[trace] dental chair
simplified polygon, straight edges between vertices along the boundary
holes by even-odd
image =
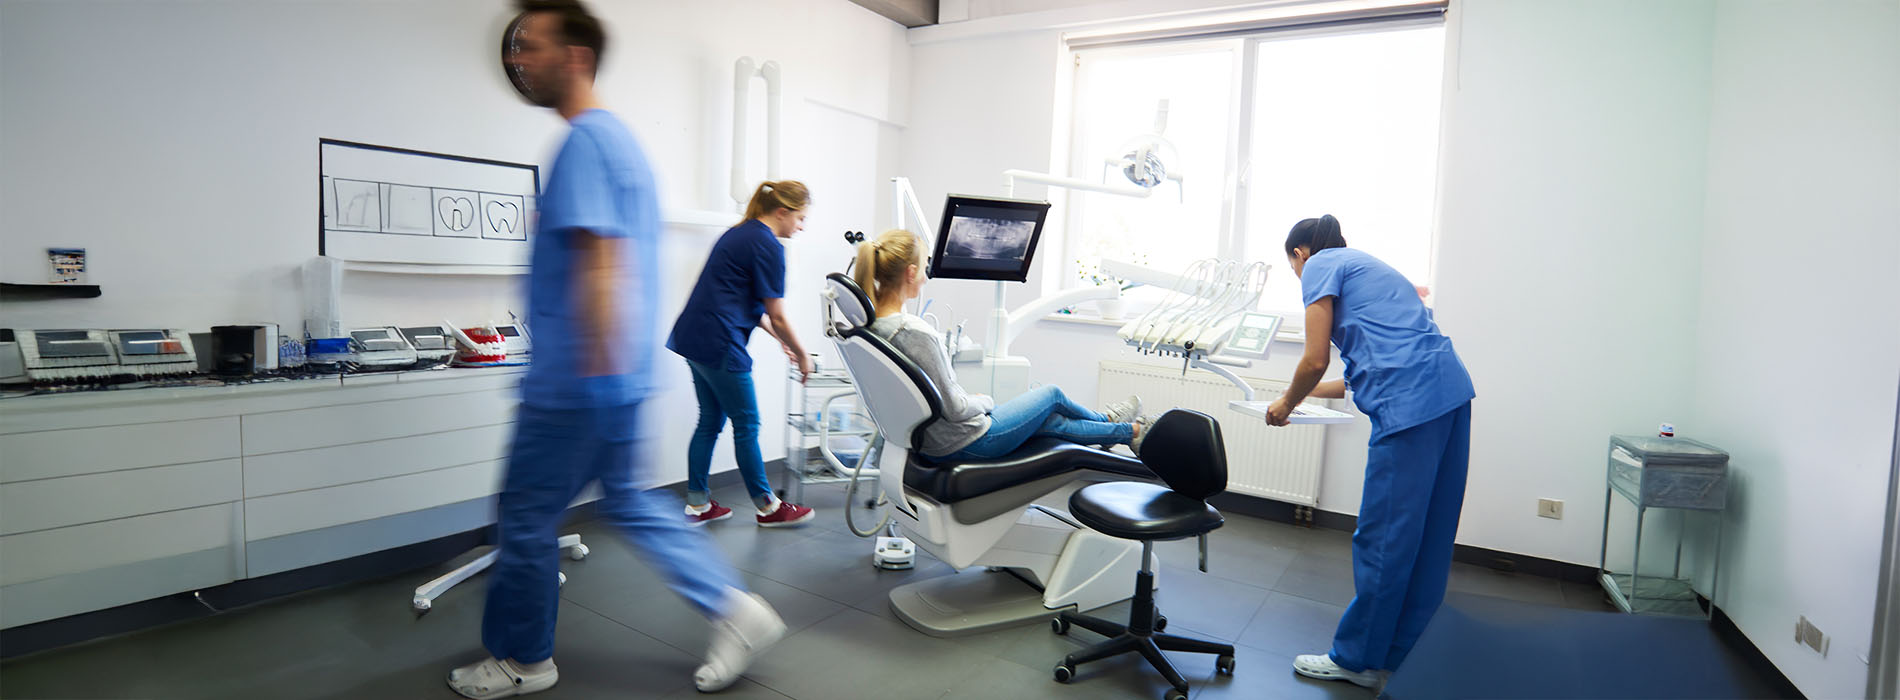
[[[1010,455],[997,460],[963,461],[928,458],[914,449],[925,429],[942,416],[942,397],[935,385],[916,365],[867,327],[875,315],[872,302],[850,277],[837,273],[826,276],[826,326],[869,414],[885,442],[879,461],[879,484],[893,522],[920,548],[960,571],[982,566],[988,573],[961,573],[910,583],[890,591],[891,609],[908,625],[932,636],[956,636],[1052,618],[1058,612],[1089,610],[1132,597],[1126,582],[1141,570],[1142,545],[1089,529],[1065,512],[1038,505],[1035,501],[1075,487],[1083,479],[1155,479],[1154,473],[1134,458],[1054,439],[1034,439]]]

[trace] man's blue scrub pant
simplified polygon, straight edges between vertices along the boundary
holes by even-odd
[[[723,554],[703,531],[690,527],[681,515],[682,505],[668,493],[637,489],[634,482],[638,404],[615,407],[553,410],[521,406],[499,506],[499,556],[492,568],[483,624],[483,644],[494,657],[532,664],[552,657],[559,594],[557,532],[565,510],[588,482],[600,481],[599,517],[619,529],[671,588],[709,618],[721,615],[727,588],[743,588]]]
[[[1444,599],[1466,482],[1469,455],[1470,403],[1425,423],[1383,437],[1370,445],[1361,509],[1352,543],[1356,595],[1339,623],[1330,654],[1335,664],[1352,671],[1396,669],[1403,661]]]

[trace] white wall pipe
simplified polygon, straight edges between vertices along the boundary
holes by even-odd
[[[749,101],[751,80],[757,71],[753,60],[749,57],[741,57],[734,62],[734,83],[733,130],[730,181],[730,196],[742,206],[748,202],[751,194],[751,188],[746,186],[745,163],[748,151],[747,135],[749,122]]]
[[[755,77],[762,77],[766,85],[766,132],[765,136],[766,166],[765,180],[777,180],[780,176],[780,142],[782,106],[782,70],[777,62],[769,60],[757,65],[751,57],[741,57],[735,61],[734,72],[733,146],[730,181],[731,197],[741,205],[748,203],[757,183],[751,181],[746,172],[751,83]]]
[[[781,176],[780,164],[781,124],[781,69],[776,61],[768,60],[759,69],[766,83],[767,95],[767,119],[766,180],[778,180]]]

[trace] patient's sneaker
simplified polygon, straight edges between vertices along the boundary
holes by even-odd
[[[1157,416],[1151,415],[1147,415],[1134,418],[1134,436],[1129,445],[1131,450],[1139,457],[1142,445],[1147,435],[1148,429],[1157,420]]]
[[[481,700],[518,696],[548,689],[558,681],[558,671],[550,658],[536,664],[523,665],[511,660],[499,660],[492,658],[456,669],[449,674],[447,682],[457,692],[466,697]]]
[[[787,628],[776,612],[760,596],[728,588],[723,616],[713,621],[713,636],[705,663],[694,672],[694,684],[700,692],[713,692],[727,688],[735,682],[757,656],[783,637]]]
[[[767,513],[761,513],[757,515],[757,524],[761,527],[789,527],[801,525],[811,520],[814,516],[814,510],[808,507],[778,500],[776,508]]]
[[[730,508],[719,505],[716,501],[709,501],[706,505],[697,507],[689,505],[685,506],[685,516],[689,525],[702,525],[709,522],[726,519],[731,516],[732,512]]]
[[[1343,680],[1362,687],[1373,688],[1382,680],[1382,675],[1379,671],[1371,670],[1357,672],[1348,670],[1338,665],[1331,659],[1329,653],[1319,655],[1298,655],[1294,662],[1294,669],[1299,675],[1321,680]]]
[[[1139,396],[1130,396],[1128,400],[1109,404],[1102,411],[1110,423],[1130,423],[1140,414],[1142,403]]]

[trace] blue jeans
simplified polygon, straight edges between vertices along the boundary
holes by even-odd
[[[552,657],[559,595],[557,531],[566,508],[589,482],[599,481],[603,494],[597,505],[600,518],[619,529],[647,563],[657,569],[669,587],[709,618],[721,615],[727,588],[744,588],[719,547],[701,530],[690,527],[680,515],[679,502],[667,492],[636,489],[632,478],[639,449],[635,438],[638,404],[619,407],[555,410],[521,406],[498,509],[499,555],[491,570],[482,630],[484,647],[496,658],[535,663]]]
[[[729,417],[733,427],[734,455],[748,492],[757,507],[764,508],[772,502],[772,489],[764,469],[758,438],[760,422],[755,393],[750,374],[734,372],[688,360],[699,405],[699,419],[689,446],[688,461],[687,502],[695,506],[704,505],[710,498],[709,479],[712,455],[716,441]]]
[[[1330,653],[1334,662],[1351,671],[1398,669],[1444,600],[1468,472],[1470,407],[1468,403],[1428,422],[1387,435],[1370,445],[1360,514],[1352,542],[1355,595],[1339,623]]]
[[[1044,384],[998,406],[990,413],[992,424],[988,431],[975,441],[946,457],[950,459],[971,460],[997,459],[1012,453],[1033,437],[1052,437],[1081,444],[1100,445],[1127,444],[1133,439],[1133,425],[1129,423],[1111,423],[1106,416],[1073,402],[1056,386]]]

